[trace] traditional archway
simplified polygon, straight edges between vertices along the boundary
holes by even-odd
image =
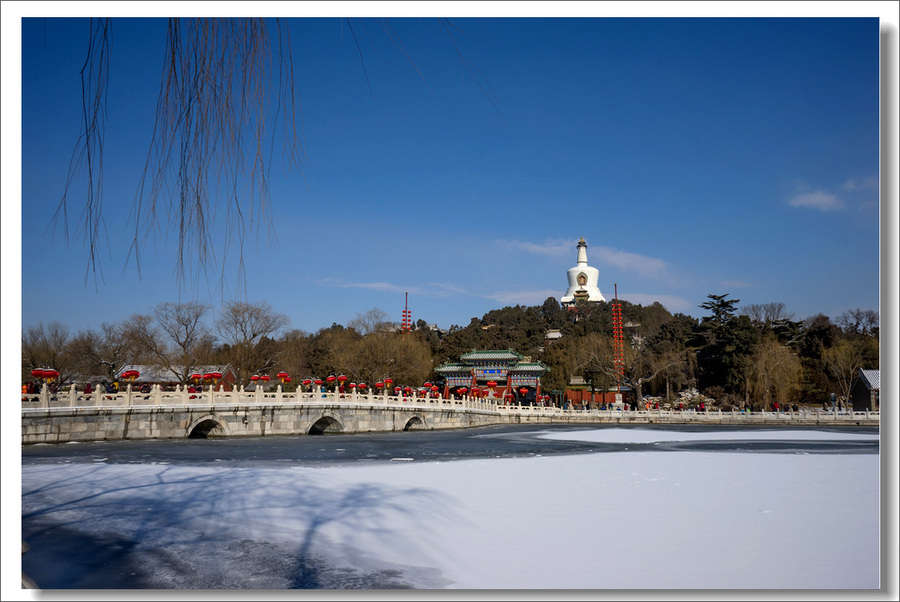
[[[206,415],[192,422],[187,431],[187,437],[192,439],[228,436],[230,432],[226,424],[219,418],[214,415]]]
[[[338,420],[330,416],[325,415],[315,421],[310,427],[308,433],[310,435],[317,435],[338,433],[343,432],[344,428]]]

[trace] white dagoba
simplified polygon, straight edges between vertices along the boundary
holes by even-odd
[[[599,271],[588,265],[586,251],[587,245],[582,237],[577,245],[577,265],[567,270],[568,288],[565,294],[561,299],[561,305],[565,306],[574,305],[577,300],[594,301],[606,301],[598,287]]]

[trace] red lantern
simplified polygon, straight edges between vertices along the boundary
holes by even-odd
[[[291,381],[291,377],[290,376],[286,376],[283,378],[283,382],[288,383],[292,382]]]
[[[390,378],[385,378],[384,381],[385,384],[388,385],[392,384],[394,381]]]
[[[348,378],[348,377],[344,375],[341,375],[337,377],[337,380],[342,383],[349,379]]]
[[[259,375],[254,375],[250,377],[250,380],[254,382],[258,381],[260,379]]]
[[[462,387],[457,390],[458,393],[463,395],[469,390],[465,387]]]
[[[40,379],[44,378],[44,370],[39,368],[37,368],[31,371],[31,375],[35,378],[40,378]]]
[[[311,384],[313,380],[309,379],[304,379],[302,382],[302,384],[306,386]]]
[[[523,395],[523,396],[527,394],[528,390],[527,388],[523,387],[519,389],[520,394]]]
[[[399,394],[401,390],[402,389],[398,386],[399,387],[395,387],[394,392]]]
[[[497,386],[497,385],[496,381],[493,381],[493,380],[486,383],[487,387],[488,387],[492,388]]]
[[[336,379],[337,378],[333,375],[331,375],[327,377],[326,380],[328,383],[333,383]]]
[[[324,382],[320,379],[315,379],[314,383],[318,386],[321,386],[323,383]]]
[[[376,382],[375,387],[376,385],[376,388],[380,389],[384,387],[384,383],[379,381],[380,382]]]
[[[269,376],[264,374],[265,375],[261,375],[260,378],[262,381],[267,382],[271,379]]]
[[[423,385],[424,388],[429,388],[433,385],[429,382],[425,382]]]
[[[200,380],[204,377],[202,375],[198,373],[195,373],[190,376],[191,381],[192,380]]]
[[[436,385],[432,385],[431,387],[431,391],[435,392],[439,390],[439,387]]]
[[[283,379],[287,377],[288,377],[288,373],[282,371],[277,374],[277,376],[278,378]]]

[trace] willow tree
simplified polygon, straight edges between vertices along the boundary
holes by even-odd
[[[762,402],[764,409],[769,409],[773,401],[781,400],[782,404],[795,400],[800,391],[802,379],[802,364],[796,353],[778,341],[774,334],[768,332],[756,345],[753,353],[749,358],[746,371],[746,382],[748,395]]]
[[[204,271],[236,249],[238,282],[244,281],[243,250],[248,233],[261,226],[274,228],[269,205],[270,166],[278,158],[287,172],[299,168],[306,157],[298,136],[299,105],[288,21],[282,18],[191,18],[168,18],[160,85],[151,138],[132,206],[133,234],[126,262],[134,261],[140,274],[144,244],[149,236],[174,226],[177,233],[176,273],[183,282],[188,267]],[[64,191],[54,217],[54,224],[61,222],[68,240],[70,215],[77,215],[77,234],[84,237],[89,253],[87,276],[100,273],[99,253],[105,238],[103,215],[104,145],[114,19],[91,19],[85,60],[81,72],[82,129],[71,158]],[[487,96],[490,90],[485,80],[462,54],[453,36],[454,26],[444,18],[434,21],[452,43],[460,63]],[[398,34],[386,19],[374,21],[391,45],[417,69]],[[369,80],[353,20],[340,20],[349,30],[356,46],[367,85]],[[73,190],[76,179],[84,177],[87,184],[83,193]],[[70,207],[71,197],[84,198],[84,206]],[[221,225],[225,236],[213,235]],[[217,251],[215,241],[224,245]]]
[[[276,140],[281,140],[281,156],[289,170],[299,166],[302,150],[297,133],[297,100],[288,26],[283,19],[172,18],[168,20],[165,55],[152,135],[134,201],[133,237],[128,255],[140,270],[142,249],[147,237],[163,225],[174,225],[177,231],[176,272],[183,278],[187,265],[205,267],[214,265],[213,238],[214,215],[225,219],[224,256],[230,243],[237,243],[239,259],[247,231],[257,224],[268,222],[269,171]],[[90,19],[89,45],[81,72],[82,94],[82,130],[71,159],[66,186],[55,217],[62,220],[67,234],[71,187],[76,177],[83,174],[87,182],[78,227],[89,249],[89,271],[98,274],[98,255],[103,237],[103,156],[113,20]]]

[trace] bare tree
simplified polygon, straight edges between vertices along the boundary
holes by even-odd
[[[385,312],[377,308],[373,308],[364,314],[358,314],[355,319],[348,323],[348,327],[352,328],[361,334],[366,335],[381,331],[386,325],[390,324],[389,319],[389,315]]]
[[[640,402],[643,397],[643,387],[662,375],[683,371],[690,362],[690,353],[685,349],[673,350],[663,353],[656,353],[645,347],[637,349],[627,344],[624,351],[624,364],[622,378],[622,384],[634,389],[636,401]],[[597,370],[606,375],[610,383],[617,383],[618,375],[614,362],[612,339],[603,335],[595,334],[586,336],[587,344],[582,346],[582,359],[578,364],[582,370]]]
[[[746,315],[755,323],[769,327],[776,322],[780,320],[791,320],[794,316],[793,312],[788,312],[784,303],[780,302],[770,302],[772,303],[746,305],[741,308],[741,313]]]
[[[289,321],[285,315],[277,313],[265,302],[252,303],[242,302],[232,302],[225,305],[217,324],[219,334],[229,345],[228,353],[233,367],[236,371],[240,382],[246,383],[251,371],[269,368],[275,364],[275,357],[256,357],[257,348],[265,336],[269,337],[288,325]]]
[[[31,370],[37,368],[51,368],[59,371],[59,381],[64,382],[72,378],[72,356],[68,351],[70,336],[68,328],[60,322],[52,321],[45,326],[42,322],[35,326],[29,328],[23,333],[22,342],[22,375],[24,380],[31,380]]]
[[[848,334],[856,334],[866,336],[878,336],[879,326],[879,313],[874,310],[866,310],[857,308],[845,311],[837,318],[836,323],[839,326]]]
[[[135,326],[130,320],[120,323],[102,323],[99,331],[91,329],[80,332],[73,339],[71,345],[72,353],[77,359],[76,363],[81,376],[87,378],[99,377],[110,382],[115,381],[117,375],[125,365],[138,363],[145,357],[138,338],[135,334]]]
[[[153,363],[172,374],[178,381],[187,381],[198,365],[204,363],[210,353],[214,338],[203,319],[208,311],[208,306],[196,302],[180,303],[165,302],[156,306],[152,315],[134,315],[129,321],[134,335],[142,348],[152,356]]]

